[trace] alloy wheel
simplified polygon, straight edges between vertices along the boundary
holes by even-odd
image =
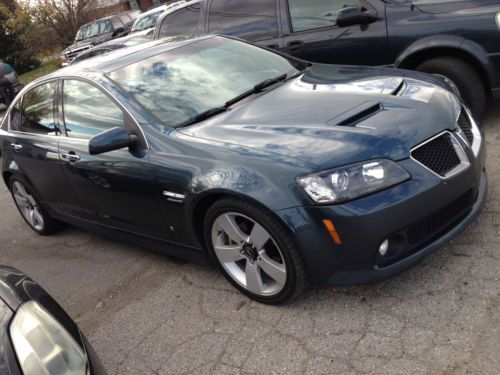
[[[41,231],[44,229],[44,219],[39,206],[37,202],[33,196],[27,191],[23,184],[18,181],[15,181],[12,186],[12,190],[14,199],[17,206],[19,210],[28,223],[36,230]]]
[[[228,212],[218,216],[213,223],[211,232],[212,242],[215,254],[222,266],[231,278],[251,293],[261,296],[274,296],[284,289],[287,279],[287,271],[285,261],[282,253],[276,242],[265,228],[254,220],[242,214],[234,212]]]

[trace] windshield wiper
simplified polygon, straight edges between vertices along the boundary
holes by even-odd
[[[253,86],[253,88],[245,92],[230,100],[225,103],[224,107],[229,107],[234,104],[253,94],[259,93],[264,89],[280,81],[285,81],[289,75],[283,74],[277,77],[265,80]]]
[[[228,107],[224,106],[212,108],[197,115],[183,123],[178,126],[178,127],[182,127],[190,125],[199,122],[203,121],[209,118],[218,114],[226,111]]]
[[[257,84],[253,87],[253,92],[257,93],[270,86],[277,82],[286,80],[287,78],[287,74],[283,74],[275,78],[267,79]]]
[[[182,127],[190,125],[207,119],[220,113],[224,112],[231,106],[249,96],[260,92],[266,88],[278,82],[287,80],[288,76],[287,74],[283,74],[278,77],[267,79],[253,86],[253,88],[226,102],[223,106],[219,107],[215,107],[201,113],[181,124],[177,127]]]

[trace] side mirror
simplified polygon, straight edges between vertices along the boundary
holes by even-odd
[[[94,155],[99,154],[132,146],[136,144],[137,138],[133,135],[129,135],[127,131],[120,127],[115,127],[96,135],[89,140],[89,154]]]
[[[337,14],[336,24],[340,27],[343,27],[355,25],[361,24],[360,25],[372,23],[378,19],[376,16],[366,11],[363,11],[357,4],[352,6],[347,6],[339,10]]]

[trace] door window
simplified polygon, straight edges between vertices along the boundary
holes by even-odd
[[[63,104],[64,122],[67,136],[73,138],[89,139],[95,135],[114,127],[122,127],[124,123],[124,115],[122,110],[105,94],[100,90],[89,83],[78,80],[65,80],[63,88]]]
[[[159,33],[159,38],[183,35],[193,35],[196,33],[200,10],[200,6],[198,3],[194,5],[180,9],[170,14],[163,19]]]
[[[209,16],[209,33],[213,34],[234,35],[253,41],[273,38],[277,37],[278,33],[276,10],[276,0],[254,0],[250,1],[232,0],[214,0],[211,6]]]
[[[58,135],[59,131],[56,126],[54,120],[53,105],[56,82],[45,83],[30,90],[23,96],[22,101],[18,102],[11,112],[11,129],[13,130],[37,134],[50,135]]]
[[[129,6],[131,10],[135,10],[139,9],[137,2],[137,0],[129,0]]]
[[[22,99],[21,99],[17,101],[17,102],[10,112],[10,119],[9,117],[10,123],[10,129],[16,131],[21,131],[22,118],[21,117],[21,109]]]
[[[359,1],[335,0],[318,0],[314,1],[306,0],[288,0],[290,15],[293,31],[296,32],[335,26],[337,13],[340,9],[347,5],[359,5]]]

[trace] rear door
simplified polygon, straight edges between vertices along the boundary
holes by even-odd
[[[63,170],[68,181],[81,203],[81,217],[94,222],[147,236],[165,239],[170,239],[169,230],[161,210],[154,182],[153,167],[149,162],[146,148],[141,146],[133,150],[127,148],[96,155],[89,155],[89,138],[114,127],[124,127],[131,133],[140,134],[140,131],[129,116],[115,100],[91,82],[77,79],[68,79],[63,81],[61,98],[62,120],[64,124],[65,136],[61,137],[59,148],[59,156],[63,163]]]
[[[58,147],[61,131],[57,123],[54,108],[57,81],[53,80],[36,86],[25,93],[15,104],[10,113],[10,120],[7,146],[16,165],[11,167],[18,169],[20,174],[26,178],[40,200],[50,209],[66,215],[74,215],[78,213],[80,206],[79,202],[67,183],[58,154]]]
[[[357,0],[280,0],[282,5],[282,12],[284,44],[284,51],[300,58],[314,62],[323,63],[366,65],[380,65],[387,64],[387,34],[385,16],[385,2],[377,0],[373,1]],[[340,27],[336,26],[336,18],[338,12],[342,7],[356,5],[368,12],[377,16],[378,20],[369,24]]]
[[[282,39],[280,36],[279,5],[277,0],[254,0],[250,1],[238,0],[212,0],[208,5],[208,16],[205,21],[205,29],[208,34],[217,34],[235,36],[255,43],[263,46],[278,49],[283,48]]]

